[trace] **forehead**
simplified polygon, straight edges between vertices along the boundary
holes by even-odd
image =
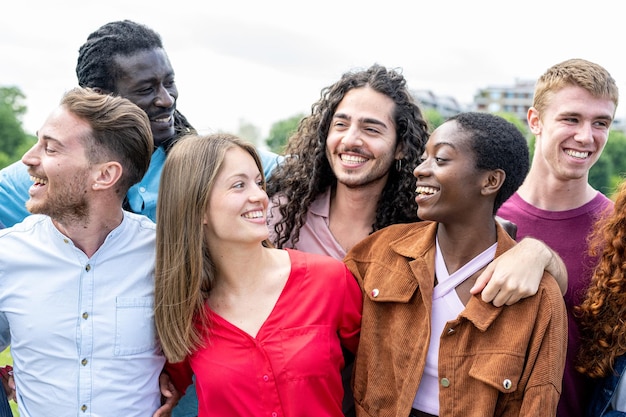
[[[395,107],[395,102],[389,97],[377,91],[368,86],[353,89],[347,92],[339,104],[335,113],[345,113],[349,115],[354,115],[365,118],[370,118],[393,121],[393,114]]]
[[[91,127],[87,121],[80,118],[63,106],[59,106],[51,112],[49,116],[37,133],[39,139],[51,139],[63,144],[65,146],[75,146],[85,148],[84,139],[92,132]]]
[[[174,72],[168,57],[164,49],[160,48],[145,50],[129,55],[117,55],[113,58],[118,68],[119,73],[118,76],[119,81],[123,81],[129,83],[138,83],[153,80],[159,80],[171,76]]]
[[[608,97],[596,97],[584,88],[577,86],[569,85],[554,92],[548,97],[546,108],[546,112],[565,113],[587,115],[593,118],[599,118],[597,117],[612,119],[615,113],[615,103]]]
[[[223,177],[232,175],[236,172],[243,173],[249,173],[250,170],[255,174],[260,172],[252,155],[242,148],[238,146],[233,146],[227,150],[224,156],[224,160],[222,164],[222,168],[219,176]]]
[[[440,147],[443,146],[449,146],[461,150],[466,150],[469,145],[468,136],[466,132],[460,129],[460,125],[456,121],[452,120],[453,121],[447,121],[442,124],[433,131],[428,140],[427,145],[431,147],[436,146]]]

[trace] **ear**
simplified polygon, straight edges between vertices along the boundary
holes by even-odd
[[[500,169],[495,169],[487,172],[483,182],[483,186],[481,190],[481,195],[496,195],[500,189],[504,182],[506,177],[506,173]]]
[[[538,112],[534,107],[530,107],[527,114],[527,120],[529,128],[533,135],[539,135],[541,132],[541,123],[540,116]]]
[[[395,160],[399,160],[403,158],[405,155],[405,144],[402,142],[401,142],[396,145],[396,146],[394,158]]]
[[[92,186],[92,190],[98,190],[109,189],[117,184],[120,179],[122,175],[123,169],[120,163],[115,161],[110,161],[98,165],[95,169],[95,180]]]

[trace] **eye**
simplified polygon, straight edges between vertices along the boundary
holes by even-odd
[[[236,188],[239,189],[244,187],[244,183],[241,181],[239,181],[235,183],[232,186],[232,188]]]

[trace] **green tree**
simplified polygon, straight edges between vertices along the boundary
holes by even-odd
[[[22,155],[37,140],[33,136],[26,134],[22,126],[21,118],[26,112],[26,107],[23,103],[25,96],[18,87],[0,87],[0,169],[19,159]]]
[[[299,122],[306,116],[303,114],[298,114],[286,119],[282,120],[275,123],[271,126],[268,138],[265,139],[265,142],[271,151],[279,154],[283,153],[289,137],[296,132]]]
[[[426,108],[421,110],[424,117],[428,123],[429,128],[431,132],[445,122],[446,119],[443,117],[439,111],[433,108]]]

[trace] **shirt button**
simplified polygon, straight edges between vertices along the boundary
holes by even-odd
[[[376,288],[371,291],[371,296],[375,298],[379,295],[379,289]]]
[[[87,409],[87,407],[84,403],[81,407],[81,411],[85,412]]]
[[[85,267],[85,269],[88,273],[90,271],[91,267],[88,263]]]
[[[268,375],[264,375],[263,378],[263,379],[266,383],[269,379]]]
[[[277,417],[278,415],[278,413],[274,412],[272,412],[272,417]]]
[[[441,381],[441,385],[446,388],[450,386],[450,382],[448,378],[442,378]]]
[[[87,319],[89,315],[87,314],[89,313],[85,312],[82,314],[82,318],[85,319]]]
[[[82,359],[81,364],[84,366],[86,366],[88,362],[88,360],[86,359]]]
[[[512,385],[512,383],[510,379],[505,379],[503,382],[503,387],[507,390],[511,389]]]
[[[139,190],[141,193],[145,193],[146,192],[146,188],[144,187],[140,187]]]

